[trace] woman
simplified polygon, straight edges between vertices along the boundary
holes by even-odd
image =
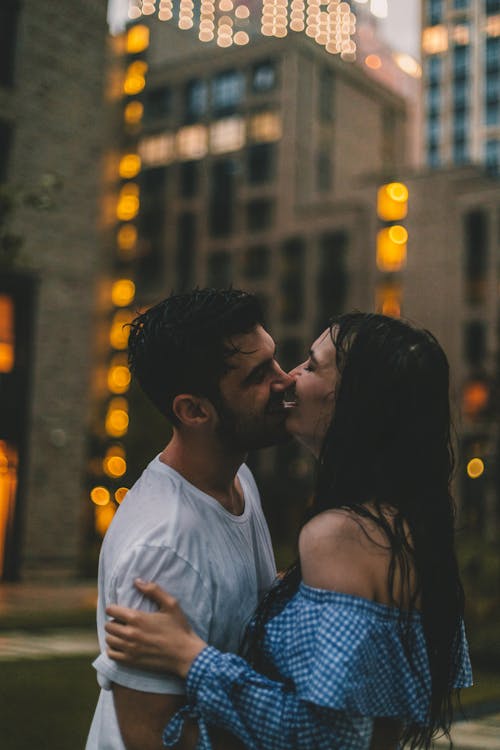
[[[294,370],[296,400],[287,422],[290,432],[319,458],[314,500],[299,539],[299,559],[266,596],[248,630],[245,659],[210,648],[190,628],[175,600],[151,584],[136,584],[158,602],[161,612],[148,614],[111,606],[107,613],[118,621],[107,624],[109,656],[125,663],[175,672],[187,680],[188,706],[165,728],[164,743],[173,747],[181,731],[183,714],[198,717],[202,747],[210,747],[206,723],[226,728],[253,750],[394,748],[399,740],[412,748],[430,748],[432,737],[442,731],[449,737],[453,689],[472,684],[463,624],[464,598],[454,550],[453,503],[449,490],[453,459],[451,446],[447,359],[432,334],[386,316],[355,313],[341,316],[314,342],[308,360]]]

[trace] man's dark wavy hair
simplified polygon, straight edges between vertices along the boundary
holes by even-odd
[[[231,342],[231,336],[247,333],[263,322],[263,312],[255,295],[236,289],[215,289],[205,288],[172,295],[136,317],[131,323],[128,347],[128,358],[130,370],[147,396],[160,412],[176,425],[178,421],[171,408],[176,394],[185,393],[208,397],[214,404],[218,403],[220,378],[231,369],[230,359],[238,350]]]
[[[450,489],[454,460],[450,434],[449,367],[445,353],[431,333],[399,320],[376,314],[350,313],[331,320],[330,332],[336,351],[337,368],[340,376],[336,389],[334,412],[323,443],[318,466],[315,492],[305,522],[326,509],[343,508],[375,522],[383,531],[392,551],[387,585],[394,605],[401,608],[402,637],[411,663],[411,632],[408,626],[410,614],[420,602],[431,672],[432,690],[427,726],[407,726],[403,739],[409,748],[430,748],[433,735],[444,733],[448,738],[452,716],[453,681],[458,668],[460,631],[464,610],[464,597],[454,547],[454,504]],[[301,578],[300,562],[295,562],[261,603],[245,647],[248,655],[258,668],[263,668],[262,645],[265,623],[281,609],[298,588]],[[382,508],[388,505],[396,512],[394,523],[389,524]],[[402,575],[402,590],[395,591],[395,573]],[[417,589],[412,582],[412,570],[417,573]],[[371,511],[364,504],[371,500]]]

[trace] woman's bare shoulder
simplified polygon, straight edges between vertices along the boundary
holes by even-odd
[[[390,548],[383,533],[375,522],[346,509],[331,509],[315,516],[302,529],[299,540],[299,551],[304,582],[312,586],[375,599],[381,582],[385,580],[387,573],[387,566],[390,556]]]

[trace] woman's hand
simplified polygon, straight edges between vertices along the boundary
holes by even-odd
[[[147,583],[138,579],[134,582],[139,591],[158,605],[159,612],[146,612],[113,605],[106,608],[106,614],[114,619],[105,624],[107,651],[108,656],[118,662],[131,666],[173,673],[185,678],[194,659],[207,645],[192,629],[177,601],[155,583]]]

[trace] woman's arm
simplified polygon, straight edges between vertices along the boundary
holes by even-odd
[[[125,664],[169,671],[187,678],[187,692],[194,714],[208,723],[227,730],[240,739],[248,750],[316,750],[321,747],[349,749],[353,740],[351,726],[343,714],[332,710],[318,708],[299,699],[292,686],[270,680],[251,669],[245,660],[233,654],[224,654],[206,645],[191,629],[176,601],[154,584],[137,583],[140,590],[158,604],[160,610],[154,614],[114,606],[108,608],[107,613],[118,621],[107,623],[109,656]],[[357,742],[360,732],[364,732],[368,741],[371,730],[371,720],[360,719],[357,723]],[[168,746],[174,746],[178,735],[167,726],[165,737]],[[201,748],[210,748],[208,744],[202,742]]]

